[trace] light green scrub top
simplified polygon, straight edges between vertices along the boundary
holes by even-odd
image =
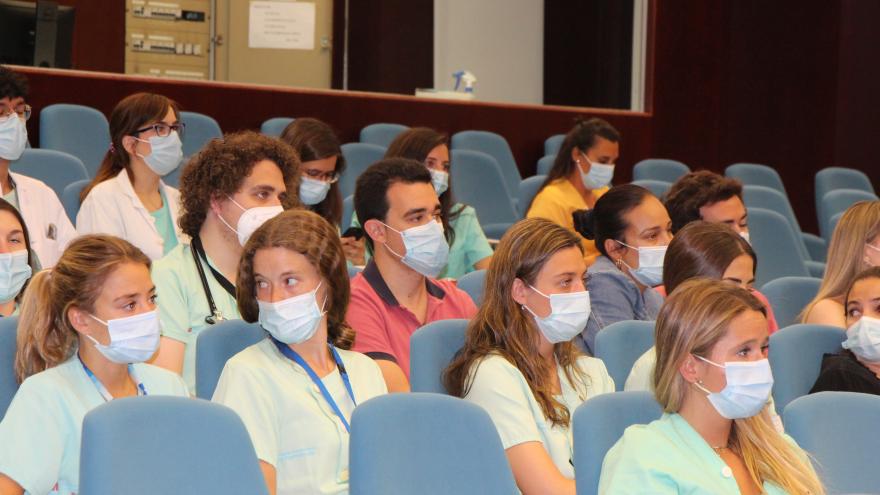
[[[275,467],[278,494],[339,494],[348,492],[349,433],[302,367],[281,354],[273,342],[267,338],[232,357],[225,366],[211,401],[231,407],[241,418],[249,433],[258,458]],[[387,393],[386,385],[378,365],[370,358],[352,351],[338,350],[349,377],[356,403],[360,404],[373,397]],[[348,422],[355,407],[348,394],[338,370],[334,370],[321,379]]]
[[[472,384],[464,400],[477,404],[487,411],[496,427],[505,450],[516,445],[527,442],[541,442],[563,477],[574,479],[574,470],[570,461],[572,457],[571,428],[553,425],[544,415],[524,376],[514,364],[498,354],[491,354],[473,365]],[[601,394],[615,392],[614,380],[609,376],[603,362],[596,358],[581,356],[577,362],[584,374],[578,384],[570,384],[563,368],[557,366],[562,394],[555,397],[573,414],[575,409],[586,400]]]
[[[658,494],[702,493],[739,495],[740,491],[732,471],[701,436],[679,414],[667,414],[647,425],[634,425],[627,428],[622,437],[608,452],[603,463],[599,485],[599,495],[643,494],[647,493]],[[781,488],[770,482],[765,482],[763,486],[764,492],[769,495],[786,494]],[[794,444],[793,440],[786,436],[787,440]]]
[[[475,270],[474,264],[481,260],[492,255],[493,251],[480,225],[474,208],[457,202],[450,210],[455,211],[461,210],[459,214],[450,224],[455,232],[455,237],[449,252],[447,264],[443,271],[436,278],[440,279],[445,278],[457,279],[465,274]],[[361,227],[355,212],[352,216],[351,227]],[[366,252],[365,257],[368,262],[370,258],[370,253]]]
[[[29,494],[47,494],[72,495],[78,492],[78,481],[82,422],[85,414],[105,402],[95,385],[87,375],[75,353],[71,358],[61,364],[26,379],[15,395],[0,425],[0,472],[14,480]],[[146,364],[134,364],[133,369],[148,395],[188,396],[187,389],[179,376],[166,370]]]
[[[155,211],[149,213],[153,219],[155,227],[163,240],[163,255],[167,255],[172,249],[178,245],[178,240],[168,204],[164,190],[164,188],[160,188],[160,191],[163,203],[162,207]]]
[[[2,198],[16,208],[16,210],[20,210],[16,188],[13,187],[9,193],[2,195]]]
[[[196,341],[199,332],[210,326],[204,319],[212,314],[192,255],[190,244],[180,244],[152,266],[152,277],[157,290],[159,312],[163,336],[182,342],[186,346],[183,367],[183,378],[190,391],[196,393],[195,374]],[[217,308],[225,319],[240,319],[236,301],[215,279],[208,266],[202,263],[209,288]],[[209,265],[216,267],[208,256]]]

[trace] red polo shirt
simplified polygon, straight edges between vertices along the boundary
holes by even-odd
[[[376,264],[372,260],[362,272],[356,275],[351,281],[351,297],[346,320],[356,332],[354,350],[365,354],[375,359],[383,359],[392,361],[399,365],[408,379],[410,370],[410,336],[422,325],[413,313],[399,304],[382,277]],[[468,294],[457,288],[453,281],[426,279],[426,287],[428,295],[426,324],[433,321],[460,318],[469,319],[476,313],[477,308]]]

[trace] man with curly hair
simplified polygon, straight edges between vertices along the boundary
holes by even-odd
[[[300,161],[293,148],[279,140],[246,130],[210,142],[184,167],[180,180],[181,211],[179,220],[180,228],[192,240],[179,245],[154,264],[152,274],[157,290],[162,331],[161,345],[153,363],[182,374],[190,390],[195,392],[195,348],[198,332],[222,320],[240,318],[237,307],[235,289],[239,261],[245,241],[259,225],[281,211],[299,205]]]
[[[742,183],[736,179],[728,178],[707,170],[701,170],[684,175],[672,185],[665,197],[665,205],[672,221],[673,234],[692,221],[703,220],[712,223],[723,223],[729,225],[735,231],[748,240],[748,216],[742,197]]]

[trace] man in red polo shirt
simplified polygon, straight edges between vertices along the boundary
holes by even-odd
[[[375,163],[362,173],[357,180],[354,200],[356,212],[366,234],[366,245],[374,253],[371,262],[351,282],[351,299],[346,319],[356,332],[354,349],[377,360],[390,392],[409,390],[409,337],[422,325],[436,320],[473,317],[476,307],[470,297],[452,282],[433,279],[446,265],[449,248],[439,216],[441,207],[427,168],[414,160],[393,158]]]

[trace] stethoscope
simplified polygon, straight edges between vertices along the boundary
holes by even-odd
[[[194,237],[191,243],[192,254],[205,294],[209,306],[210,314],[203,319],[208,325],[213,325],[226,320],[216,305],[209,286],[203,266],[200,259],[204,257],[202,246],[199,237]]]

